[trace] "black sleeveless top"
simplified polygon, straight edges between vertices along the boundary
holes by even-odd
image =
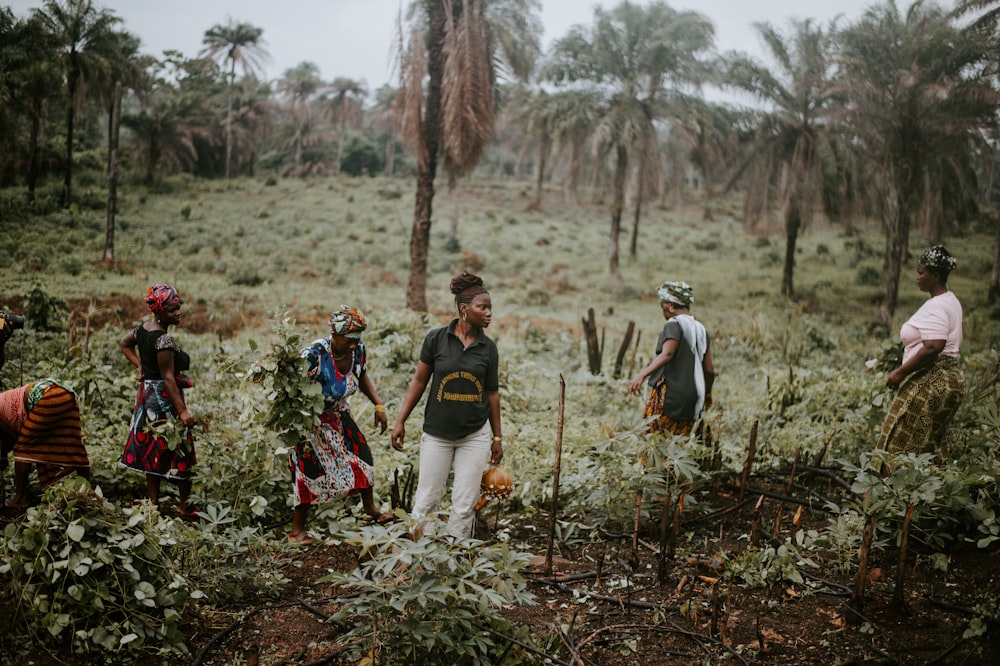
[[[174,373],[186,372],[190,367],[190,356],[180,349],[172,335],[162,330],[147,331],[142,324],[135,329],[135,336],[137,343],[137,348],[141,363],[143,380],[163,380],[157,360],[157,354],[161,351],[172,350],[174,357]]]

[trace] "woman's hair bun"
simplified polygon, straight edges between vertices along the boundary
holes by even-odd
[[[483,280],[479,277],[473,274],[466,272],[461,273],[463,274],[453,277],[450,284],[450,290],[453,295],[459,295],[464,291],[472,287],[485,287]]]

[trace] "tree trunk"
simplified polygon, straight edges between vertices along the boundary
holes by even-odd
[[[570,158],[564,184],[564,199],[567,204],[574,203],[572,204],[579,205],[578,183],[580,166],[581,166],[580,153],[582,149],[579,142],[574,140],[570,149]]]
[[[988,296],[988,304],[993,305],[1000,297],[1000,215],[993,214],[993,220],[996,232],[994,250],[993,263],[989,285]]]
[[[117,203],[118,157],[118,145],[121,111],[122,86],[121,81],[116,81],[112,106],[109,142],[108,177],[108,198],[107,211],[106,242],[104,252],[104,262],[114,262],[115,222]]]
[[[29,144],[29,164],[27,178],[28,199],[30,204],[34,205],[37,182],[39,174],[38,145],[42,119],[42,112],[37,103],[33,102],[32,107]]]
[[[229,79],[229,84],[227,90],[227,113],[225,127],[225,136],[226,140],[225,155],[225,166],[224,173],[227,180],[230,178],[230,168],[232,149],[232,135],[231,128],[233,97],[233,88],[235,81],[235,60],[230,58],[231,64],[231,69]]]
[[[624,197],[627,169],[627,149],[620,145],[617,150],[614,184],[610,239],[609,246],[609,270],[612,289],[618,288],[621,278],[619,260],[619,241],[621,226],[621,220],[624,204]]]
[[[534,201],[529,205],[529,209],[538,208],[541,204],[543,187],[547,156],[549,153],[551,142],[547,134],[541,138],[539,145],[539,150],[538,161],[536,171],[536,192]]]
[[[66,159],[64,179],[64,186],[61,204],[65,207],[69,206],[71,195],[71,190],[73,163],[73,147],[75,112],[75,102],[79,78],[79,67],[76,54],[72,52],[69,57],[70,61],[67,84],[68,89],[66,148]]]
[[[637,239],[644,194],[643,183],[643,176],[644,164],[640,162],[638,170],[638,180],[635,201],[635,209],[631,234],[630,245],[629,252],[631,259],[635,260],[637,255]]]
[[[342,123],[338,136],[337,158],[335,165],[335,174],[339,174],[341,171],[344,150],[345,136],[345,129]]]
[[[419,312],[427,312],[426,290],[428,255],[437,160],[441,138],[441,112],[444,59],[443,47],[446,18],[443,3],[430,1],[427,5],[428,11],[428,82],[423,121],[421,125],[426,160],[418,160],[417,187],[410,245],[410,273],[407,291],[407,308]]]
[[[386,143],[385,154],[385,160],[384,175],[387,177],[392,177],[394,169],[395,141],[395,136],[390,135]]]
[[[915,184],[907,183],[896,190],[893,203],[890,210],[884,213],[884,220],[886,235],[885,243],[884,276],[885,292],[879,310],[879,322],[885,327],[886,333],[892,330],[892,320],[898,301],[899,280],[908,249],[909,226],[912,213],[912,195],[907,192],[907,188]]]
[[[786,249],[781,290],[782,295],[790,299],[795,299],[793,280],[794,267],[797,238],[801,225],[801,210],[797,196],[793,195],[789,201],[785,217],[786,239]]]
[[[450,233],[452,238],[457,238],[458,227],[461,215],[461,208],[463,189],[463,179],[459,177],[456,181],[451,191],[453,203],[452,214],[450,224]]]

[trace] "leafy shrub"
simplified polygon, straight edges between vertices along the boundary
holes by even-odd
[[[243,264],[232,272],[229,276],[229,282],[234,285],[255,287],[263,283],[265,279],[260,276],[257,266]]]
[[[196,594],[180,573],[169,551],[175,543],[170,533],[172,523],[161,518],[149,503],[137,508],[119,508],[80,484],[65,483],[52,486],[43,503],[28,510],[25,520],[9,524],[5,529],[0,570],[16,601],[15,618],[32,632],[67,641],[77,653],[128,652],[156,643],[167,651],[184,652],[183,638],[178,627],[181,612]]]
[[[882,281],[882,273],[878,268],[868,265],[863,265],[858,268],[855,278],[855,284],[862,286],[869,286],[876,287],[881,285]]]
[[[354,133],[350,135],[345,143],[343,157],[341,164],[341,171],[352,176],[373,175],[381,172],[385,166],[382,155],[375,145],[361,134]]]
[[[63,316],[67,307],[66,303],[62,300],[49,294],[41,283],[35,283],[24,298],[26,324],[33,329],[41,331],[60,331],[64,329]]]
[[[484,665],[525,663],[526,655],[512,651],[501,663],[497,656],[514,626],[499,612],[510,604],[533,604],[534,598],[520,572],[527,565],[527,554],[514,551],[506,544],[489,545],[477,540],[425,536],[415,541],[408,538],[406,524],[398,523],[387,527],[378,526],[347,533],[347,542],[359,548],[361,557],[366,558],[359,568],[349,573],[334,573],[320,579],[352,590],[357,594],[331,619],[349,622],[351,628],[343,640],[354,642],[349,652],[357,661],[376,653],[378,663],[399,664],[451,665],[456,664]]]

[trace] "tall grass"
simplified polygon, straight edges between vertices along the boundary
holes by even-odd
[[[443,189],[436,197],[428,280],[429,319],[419,320],[404,310],[413,183],[379,178],[282,180],[270,187],[263,180],[179,181],[158,192],[127,191],[118,218],[115,266],[101,265],[106,221],[103,210],[58,211],[23,223],[3,222],[0,307],[18,306],[36,284],[67,304],[130,297],[138,304],[148,283],[172,282],[185,298],[188,320],[202,320],[201,335],[182,328],[176,334],[195,359],[192,406],[213,420],[201,460],[203,477],[212,477],[213,446],[228,450],[258,436],[239,423],[239,390],[218,359],[250,356],[249,339],[266,346],[274,313],[286,311],[298,321],[306,338],[325,334],[326,314],[344,302],[362,307],[370,317],[371,372],[393,416],[415,364],[421,333],[454,314],[447,280],[462,269],[482,274],[491,290],[495,310],[491,332],[501,351],[507,457],[527,504],[544,496],[555,431],[559,374],[567,380],[566,442],[570,455],[585,456],[592,441],[638,426],[639,398],[625,398],[628,375],[649,360],[662,321],[654,290],[664,279],[687,280],[695,289],[694,313],[709,329],[718,376],[712,421],[731,462],[737,460],[753,421],[764,420],[764,451],[776,456],[828,446],[850,455],[873,446],[884,377],[864,364],[882,353],[883,340],[874,332],[882,240],[874,224],[854,220],[852,236],[832,224],[813,224],[799,241],[796,282],[802,300],[792,303],[779,296],[784,239],[745,235],[736,202],[723,203],[713,221],[704,221],[698,201],[685,208],[648,207],[641,226],[637,258],[623,257],[621,286],[614,292],[607,286],[608,212],[601,201],[569,206],[557,191],[548,192],[539,210],[527,209],[533,195],[529,183],[473,179],[453,193]],[[104,328],[88,332],[87,349],[82,346],[85,313],[70,307],[75,332],[65,359],[45,355],[32,330],[20,331],[8,347],[7,385],[48,373],[92,374],[87,412],[91,448],[101,465],[113,470],[128,420],[132,372],[115,345],[139,315],[90,313]],[[992,242],[984,232],[947,240],[960,265],[949,284],[966,307],[965,362],[970,371],[989,365],[1000,341],[984,299]],[[589,375],[580,321],[593,307],[604,343],[604,373],[597,378]],[[415,462],[414,451],[392,452],[385,437],[372,436],[383,495],[392,469]],[[913,260],[903,274],[898,319],[907,317],[926,298],[915,287]],[[614,357],[630,320],[642,338],[627,354],[623,378],[610,378]],[[132,480],[112,471],[96,478],[130,487]],[[368,405],[355,400],[360,424],[369,425]],[[226,492],[206,480],[200,485],[202,496]],[[285,491],[280,480],[269,480],[276,497]],[[914,236],[912,250],[917,255],[927,242]],[[419,432],[419,409],[407,430]]]

